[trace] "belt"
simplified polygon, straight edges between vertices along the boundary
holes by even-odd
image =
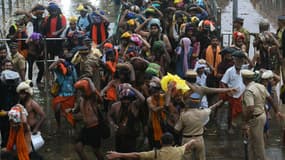
[[[253,119],[258,117],[262,115],[264,113],[259,113],[261,114],[252,115],[250,119]]]
[[[256,118],[263,114],[264,113],[259,113],[261,114],[253,115],[253,118]]]
[[[204,135],[202,134],[198,134],[200,135],[183,135],[183,137],[188,138],[199,137]]]

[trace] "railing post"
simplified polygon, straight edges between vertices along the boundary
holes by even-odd
[[[233,20],[238,17],[238,0],[233,0]]]
[[[49,75],[48,64],[47,59],[48,61],[47,45],[47,38],[42,39],[44,40],[44,69],[45,75],[44,88],[46,96],[46,102],[45,113],[48,115],[50,115],[50,100],[49,96],[50,98],[49,92],[48,81],[50,80]],[[47,124],[48,131],[50,129],[50,125],[51,125],[49,118],[47,121],[48,126]]]
[[[2,7],[2,28],[1,26],[2,33],[4,33],[5,27],[4,28],[6,19],[5,12],[5,0],[3,0],[1,1]],[[3,38],[5,37],[0,37]]]
[[[9,0],[9,4],[8,2],[9,8],[9,14],[11,17],[12,13],[12,0]]]
[[[219,37],[221,37],[221,9],[219,6],[217,9],[217,23],[216,21],[217,25],[217,28]]]

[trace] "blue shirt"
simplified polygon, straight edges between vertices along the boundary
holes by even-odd
[[[86,30],[87,28],[90,24],[90,19],[89,21],[90,18],[88,14],[85,15],[87,16],[81,17],[83,16],[79,16],[78,19],[77,26],[82,30]]]
[[[72,69],[71,73],[68,73],[68,74],[64,76],[58,69],[55,70],[56,78],[57,76],[56,81],[59,83],[60,87],[59,92],[59,96],[73,96],[75,91],[74,84],[77,80],[77,74],[75,69],[73,65],[72,67]]]

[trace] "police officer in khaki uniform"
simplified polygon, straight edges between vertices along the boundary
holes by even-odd
[[[183,99],[184,99],[184,103],[185,107],[183,111],[181,112],[180,117],[178,121],[175,126],[175,129],[180,132],[182,132],[182,144],[186,144],[192,140],[196,140],[196,142],[190,150],[186,151],[185,150],[184,159],[188,160],[192,159],[194,153],[195,159],[196,160],[204,160],[206,159],[204,139],[203,138],[204,126],[208,122],[211,111],[221,104],[224,101],[220,100],[215,104],[208,108],[201,109],[201,96],[199,93],[195,92],[190,95],[190,97],[186,94]]]
[[[249,70],[242,70],[241,73],[242,73],[243,81],[246,86],[246,88],[243,94],[243,113],[244,123],[243,128],[247,137],[248,135],[249,147],[249,160],[264,160],[266,159],[265,155],[265,151],[263,131],[266,119],[265,110],[266,99],[272,105],[277,117],[282,117],[277,106],[273,102],[273,101],[264,85],[254,82],[255,73]]]
[[[26,61],[23,55],[21,55],[18,51],[18,44],[14,42],[12,42],[9,47],[10,47],[11,54],[13,67],[14,67],[15,71],[19,73],[21,78],[21,80],[25,80],[26,66]]]

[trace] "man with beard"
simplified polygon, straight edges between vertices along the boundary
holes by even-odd
[[[162,41],[165,43],[166,50],[170,53],[172,52],[172,47],[168,38],[167,35],[163,34],[162,31],[160,20],[156,18],[148,18],[146,21],[136,28],[135,32],[138,33],[144,37],[147,37],[148,42],[150,43],[151,47],[153,47],[154,42],[157,41],[161,40]],[[146,26],[146,24],[149,31],[141,31],[142,28]]]
[[[245,88],[241,74],[241,69],[245,67],[244,64],[246,56],[244,52],[238,50],[238,51],[233,52],[234,66],[231,67],[227,69],[220,82],[222,88],[226,88],[230,87],[234,88],[238,91],[232,94],[227,94],[225,98],[223,99],[228,101],[230,106],[230,113],[228,121],[229,130],[229,134],[234,132],[233,127],[233,120],[237,120],[239,116],[242,111],[242,93],[244,92]]]
[[[145,98],[138,90],[137,90],[127,83],[126,83],[119,85],[119,95],[120,101],[117,102],[113,104],[109,113],[108,114],[108,118],[110,122],[111,125],[115,128],[116,132],[115,140],[116,142],[116,151],[122,152],[124,153],[136,151],[136,139],[139,134],[140,129],[139,126],[140,121],[138,117],[139,117],[139,110],[138,106],[141,106],[143,102],[144,104]]]
[[[32,82],[29,80],[22,82],[17,86],[16,90],[19,95],[20,104],[21,104],[24,106],[28,113],[27,120],[28,125],[30,126],[32,134],[33,133],[37,133],[37,132],[43,123],[45,119],[46,116],[44,112],[42,107],[32,98],[33,92],[33,90],[31,86],[30,86]]]
[[[50,14],[46,17],[45,18],[43,24],[42,23],[44,30],[43,35],[47,37],[45,38],[59,38],[61,34],[64,30],[66,27],[66,19],[64,15],[62,15],[61,10],[55,3],[50,3],[47,9],[49,13]],[[62,45],[62,41],[60,40],[50,40],[52,41],[47,41],[47,51],[50,55],[50,59],[54,59],[55,56],[57,56],[61,57],[63,53]]]
[[[232,56],[232,53],[237,49],[235,49],[231,47],[227,47],[223,49],[222,49],[220,53],[218,54],[221,54],[222,58],[222,60],[218,65],[217,69],[217,73],[216,77],[220,80],[221,79],[223,75],[229,67],[233,66],[234,64]]]

